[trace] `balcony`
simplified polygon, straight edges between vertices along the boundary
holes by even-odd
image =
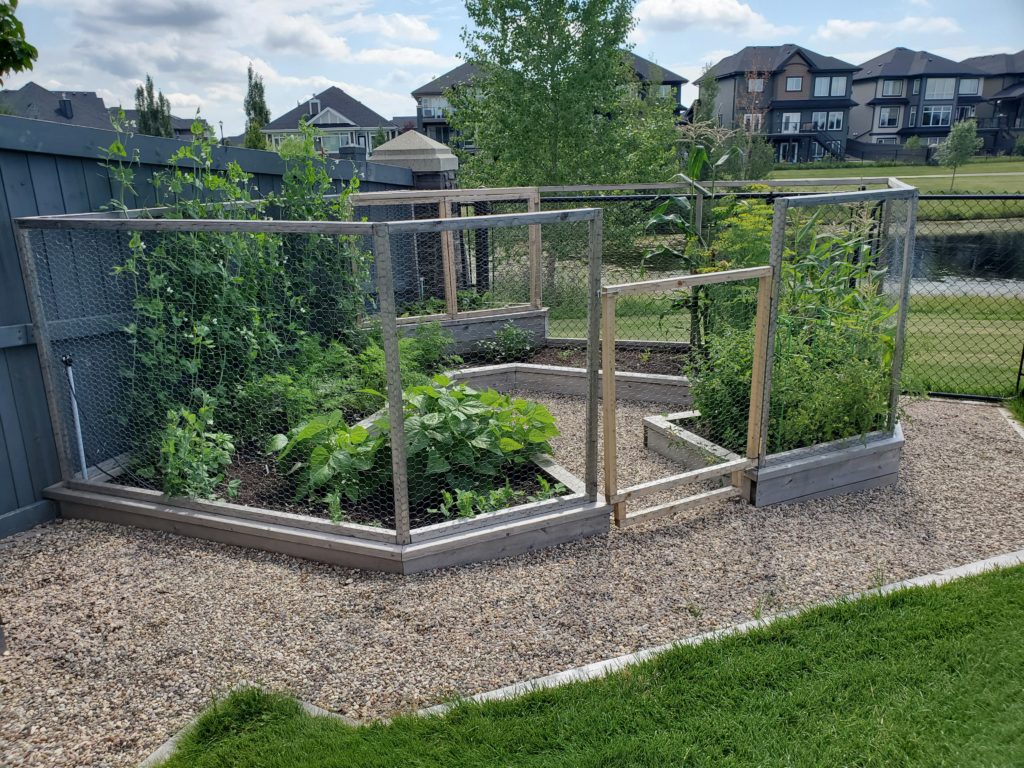
[[[843,127],[835,128],[828,128],[825,123],[807,122],[798,123],[796,122],[785,122],[781,120],[777,120],[771,125],[772,130],[768,132],[772,134],[793,135],[813,135],[821,133],[841,133],[845,130]]]
[[[1024,129],[1024,119],[1020,118],[1012,118],[1005,116],[977,119],[977,128],[980,130],[1020,130]]]

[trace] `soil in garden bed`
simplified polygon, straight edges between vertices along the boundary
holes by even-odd
[[[225,484],[233,480],[241,480],[236,497],[228,499],[224,493],[222,500],[237,504],[330,520],[331,515],[326,503],[316,500],[296,499],[297,475],[289,475],[286,468],[279,465],[255,446],[240,447],[225,473]],[[356,503],[343,502],[344,521],[388,528],[395,527],[393,489],[390,479],[372,494]],[[499,488],[506,484],[522,494],[507,506],[514,506],[528,502],[526,497],[541,492],[541,484],[536,477],[544,472],[532,462],[512,468],[508,474],[494,477],[494,487]],[[458,511],[453,512],[449,517],[429,510],[440,508],[443,499],[439,492],[412,504],[410,511],[410,521],[413,528],[457,519]],[[143,485],[133,475],[124,474],[109,481],[116,484],[136,487]],[[415,486],[416,478],[410,478],[410,486]],[[555,480],[544,478],[554,486]]]
[[[616,370],[651,374],[684,375],[684,367],[688,357],[687,351],[660,348],[620,347],[616,349]],[[578,346],[559,347],[549,346],[540,348],[524,362],[540,364],[582,368],[586,368],[586,348],[582,345]]]

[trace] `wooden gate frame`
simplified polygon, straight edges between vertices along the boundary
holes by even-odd
[[[350,196],[349,201],[352,206],[396,205],[437,205],[437,219],[451,218],[451,203],[499,202],[526,202],[528,213],[539,213],[541,209],[540,193],[537,187],[497,188],[438,190],[415,190],[357,193]],[[542,251],[541,228],[540,224],[530,224],[528,228],[529,276],[530,299],[528,304],[499,308],[463,311],[458,311],[454,235],[453,231],[441,231],[442,264],[446,310],[444,314],[399,318],[399,324],[448,319],[467,318],[536,310],[542,308],[541,255]]]
[[[775,267],[769,265],[607,286],[601,288],[602,308],[601,350],[602,354],[602,390],[605,498],[612,505],[616,526],[626,527],[643,520],[657,518],[713,500],[743,495],[749,497],[750,481],[744,477],[744,470],[757,466],[762,449],[763,411],[771,359],[770,338]],[[632,486],[619,490],[617,478],[615,349],[616,301],[619,296],[648,294],[668,290],[684,290],[698,286],[742,281],[758,279],[755,327],[755,341],[748,422],[746,457]],[[731,485],[662,504],[627,513],[626,505],[628,501],[656,492],[728,475]]]

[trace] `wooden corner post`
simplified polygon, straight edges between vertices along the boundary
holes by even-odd
[[[404,422],[403,394],[399,360],[399,350],[390,243],[390,226],[385,223],[376,223],[372,228],[378,296],[379,314],[387,378],[387,405],[392,457],[392,474],[395,514],[396,544],[407,544],[411,542],[408,485],[408,469]]]
[[[532,223],[528,228],[529,276],[530,306],[534,309],[540,309],[542,305],[542,287],[541,264],[542,254],[541,225]],[[539,191],[534,187],[527,198],[527,207],[529,212],[541,212],[541,204]],[[594,227],[591,223],[591,234]]]
[[[615,365],[616,346],[615,342],[616,324],[616,293],[609,293],[606,287],[602,291],[602,410],[604,469],[605,478],[604,497],[609,501],[617,495],[616,396]],[[612,504],[615,523],[621,526],[625,520],[626,511],[624,502],[617,502]]]
[[[449,317],[454,319],[458,312],[458,299],[457,294],[458,288],[455,261],[455,255],[454,232],[450,230],[444,230],[440,232],[444,289],[446,304],[446,312]],[[442,219],[451,218],[451,203],[443,197],[437,202],[438,212],[438,218]]]

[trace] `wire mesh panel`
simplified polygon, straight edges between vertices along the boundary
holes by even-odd
[[[763,467],[792,460],[797,455],[828,452],[852,439],[862,442],[876,436],[891,436],[899,417],[898,398],[909,281],[905,268],[912,245],[916,191],[892,190],[779,200],[776,204],[772,246],[778,281],[774,305],[773,358],[765,418]]]
[[[154,491],[195,503],[229,503],[233,514],[287,513],[332,521],[348,534],[409,544],[413,529],[527,503],[547,502],[571,493],[533,457],[547,452],[558,427],[546,409],[526,400],[468,387],[442,375],[460,361],[451,355],[452,337],[437,321],[406,328],[398,315],[408,284],[399,279],[399,266],[416,258],[422,235],[450,236],[485,231],[493,235],[489,279],[529,301],[529,263],[509,258],[514,269],[493,266],[532,238],[547,221],[557,227],[580,226],[589,231],[588,278],[596,286],[600,267],[599,211],[368,223],[89,219],[46,218],[22,221],[23,249],[65,479],[120,495]],[[587,450],[587,498],[596,496],[596,440]],[[587,397],[596,410],[597,368]]]
[[[964,196],[921,197],[910,301],[904,381],[906,388],[919,391],[1005,397],[1015,393],[1024,352],[1024,196]]]

